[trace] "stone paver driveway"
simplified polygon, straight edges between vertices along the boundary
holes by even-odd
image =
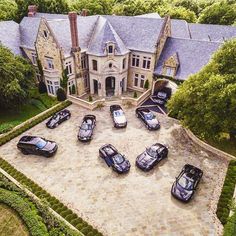
[[[218,235],[221,230],[221,226],[213,214],[216,206],[216,202],[219,196],[223,182],[227,165],[226,161],[202,150],[196,146],[187,138],[182,129],[175,121],[159,114],[157,115],[161,123],[161,130],[152,132],[147,131],[143,125],[134,115],[134,108],[125,109],[128,122],[127,128],[118,130],[113,128],[108,106],[101,111],[90,112],[75,105],[71,105],[72,118],[64,123],[54,130],[47,129],[44,121],[24,134],[37,135],[56,141],[59,146],[57,154],[49,159],[32,155],[24,156],[15,148],[19,137],[14,139],[0,148],[0,155],[16,167],[66,204],[100,230],[106,235],[119,236],[131,235],[136,236],[144,235],[151,236],[176,236],[193,235],[197,236]],[[173,182],[185,163],[190,163],[203,169],[204,175],[194,199],[188,204],[183,204],[171,197],[170,190]],[[135,163],[136,156],[148,146],[156,142],[160,142],[169,146],[169,158],[161,163],[149,173],[145,173],[136,168]],[[98,156],[98,148],[105,143],[111,143],[127,156],[132,166],[130,172],[125,175],[119,175],[113,172]],[[88,144],[77,142],[78,128],[83,116],[89,113],[95,114],[97,118],[97,126],[95,130],[94,139]]]

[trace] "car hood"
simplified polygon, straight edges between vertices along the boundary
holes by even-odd
[[[54,142],[51,142],[49,140],[42,150],[45,151],[50,151],[54,150],[57,146],[58,145]]]
[[[86,129],[88,130],[82,129],[80,129],[78,135],[78,137],[84,138],[89,137],[92,135],[92,130]]]
[[[145,151],[137,157],[137,160],[138,164],[143,165],[141,166],[146,166],[152,164],[155,160],[154,158],[149,155],[148,155],[146,151]]]
[[[116,164],[114,165],[117,170],[122,171],[120,170],[125,171],[126,171],[130,169],[130,164],[128,160],[126,160],[120,164]]]
[[[46,124],[49,126],[53,126],[58,122],[56,120],[51,118]]]
[[[175,182],[172,188],[172,192],[177,196],[182,199],[187,200],[192,196],[193,192],[193,190],[187,190],[185,189],[177,183]]]
[[[148,120],[147,119],[147,123],[151,126],[154,127],[158,125],[159,125],[159,121],[155,118],[156,119]]]
[[[126,123],[126,117],[124,116],[117,116],[119,117],[114,117],[115,122],[121,124],[122,123]]]

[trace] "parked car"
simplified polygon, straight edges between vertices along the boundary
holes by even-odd
[[[136,109],[136,114],[137,118],[141,119],[141,120],[145,125],[148,130],[156,130],[160,128],[160,124],[156,117],[153,113],[153,112],[148,109],[149,108],[140,107]]]
[[[155,144],[147,148],[146,149],[146,150],[137,157],[136,162],[137,167],[138,167],[144,171],[148,171],[152,169],[155,166],[162,160],[168,157],[168,148],[162,144],[158,143]]]
[[[200,169],[189,164],[186,164],[178,176],[172,186],[171,193],[174,197],[184,202],[189,202],[192,198],[203,175],[203,171]]]
[[[159,91],[157,92],[152,96],[150,98],[153,102],[160,105],[164,105],[167,101],[168,97],[168,94],[164,91]]]
[[[91,140],[93,135],[93,131],[96,125],[96,116],[92,115],[85,115],[83,119],[82,123],[79,129],[78,135],[78,139],[81,141],[89,141]]]
[[[111,105],[110,108],[110,112],[113,120],[114,126],[114,127],[118,128],[122,128],[127,126],[127,121],[123,110],[120,105]]]
[[[63,110],[56,113],[47,121],[46,125],[47,127],[52,129],[57,127],[58,125],[67,120],[70,119],[71,115],[70,111],[66,109]]]
[[[50,141],[45,139],[41,137],[33,136],[23,136],[19,141],[17,144],[17,147],[23,154],[28,155],[28,154],[41,155],[46,157],[50,157],[54,155],[56,152],[58,148],[57,144],[53,141]]]
[[[120,154],[114,146],[110,144],[104,144],[99,150],[99,156],[103,159],[105,160],[106,164],[119,174],[128,172],[130,169],[130,162],[126,159],[124,155]]]

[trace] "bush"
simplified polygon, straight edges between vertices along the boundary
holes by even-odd
[[[135,90],[133,97],[136,98],[137,98],[137,92]]]
[[[90,94],[88,99],[90,103],[91,101],[92,103],[93,99],[91,95]]]
[[[236,173],[235,175],[236,169],[236,160],[231,160],[229,164],[225,179],[221,194],[217,205],[217,213],[216,211],[217,216],[223,225],[226,224],[229,216],[230,208],[230,204],[233,197],[235,187],[236,183]]]
[[[47,93],[47,89],[46,84],[42,81],[40,81],[38,85],[38,90],[40,94]]]
[[[144,86],[145,89],[149,89],[149,80],[146,80]]]
[[[66,95],[65,91],[61,88],[60,87],[57,91],[57,100],[60,101],[65,101],[66,99]]]
[[[72,86],[71,93],[74,94],[76,93],[76,89],[74,83]]]

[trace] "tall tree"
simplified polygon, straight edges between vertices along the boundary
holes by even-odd
[[[1,93],[0,100],[0,108],[14,109],[24,103],[27,99],[29,92],[29,90],[32,85],[34,80],[35,74],[34,70],[31,64],[30,64],[24,59],[22,57],[13,55],[6,47],[0,46],[0,95]]]
[[[17,10],[17,6],[15,2],[11,0],[1,0],[0,3],[0,21],[7,20],[11,20],[15,19]]]
[[[236,3],[229,3],[225,1],[220,1],[222,2],[217,2],[209,6],[203,10],[199,17],[199,22],[201,23],[212,24],[229,25],[233,24],[236,19]]]
[[[191,76],[184,82],[172,97],[168,103],[168,108],[170,111],[170,115],[182,120],[183,123],[197,134],[203,137],[217,138],[223,133],[229,133],[233,138],[233,135],[236,130],[236,39],[226,42],[215,54],[209,64],[204,67],[199,73]]]

